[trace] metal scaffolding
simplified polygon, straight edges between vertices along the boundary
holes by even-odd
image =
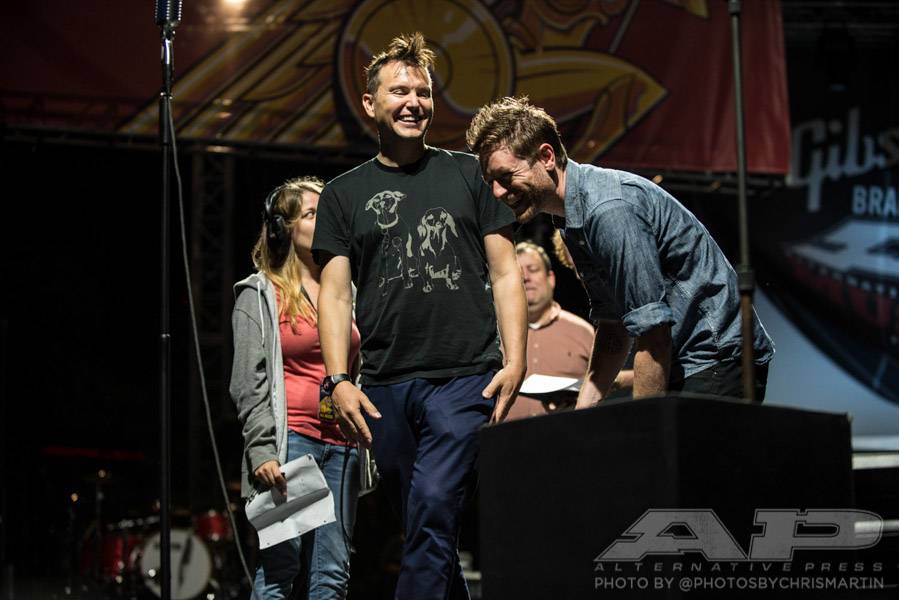
[[[190,244],[191,282],[195,306],[199,341],[214,430],[229,429],[236,420],[227,387],[231,361],[230,316],[233,303],[233,220],[235,197],[235,158],[232,154],[208,152],[205,147],[189,150],[192,175],[190,209]],[[214,486],[210,485],[209,469],[213,462],[208,436],[198,434],[206,429],[200,382],[195,354],[191,351],[189,431],[194,433],[189,441],[190,469],[190,504],[196,509],[220,508],[221,501]]]

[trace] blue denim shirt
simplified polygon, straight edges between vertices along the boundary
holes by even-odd
[[[564,237],[590,300],[590,318],[595,322],[601,319],[621,321],[631,336],[638,336],[663,323],[671,323],[673,347],[671,371],[672,379],[689,376],[722,360],[738,358],[741,353],[741,328],[740,305],[736,273],[705,227],[682,205],[664,190],[646,179],[632,173],[579,164],[569,160],[566,168]],[[774,353],[773,343],[754,314],[755,361],[760,365],[770,361]]]

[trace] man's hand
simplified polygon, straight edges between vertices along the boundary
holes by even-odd
[[[596,328],[590,362],[582,382],[575,409],[580,409],[593,407],[605,398],[619,373],[631,346],[631,341],[627,331],[621,321],[605,320],[599,320]]]
[[[270,488],[275,487],[285,496],[287,492],[287,487],[286,480],[283,474],[280,470],[280,465],[278,460],[269,460],[261,465],[255,470],[254,475],[256,479],[265,485]]]
[[[495,374],[488,386],[482,392],[482,397],[487,398],[497,396],[495,407],[488,424],[495,424],[503,421],[514,403],[525,376],[526,367],[508,364]]]
[[[516,256],[511,225],[484,236],[484,243],[491,282],[498,326],[505,358],[504,367],[498,371],[482,394],[486,398],[498,396],[489,424],[494,424],[503,421],[516,398],[526,372],[527,306],[521,272]]]
[[[634,371],[631,369],[622,369],[616,377],[612,384],[611,391],[632,390],[634,383]]]
[[[579,391],[575,408],[577,410],[594,407],[603,399],[599,389],[591,379],[585,378]]]
[[[381,414],[362,391],[350,382],[345,381],[337,384],[333,390],[331,397],[339,426],[344,435],[349,441],[358,443],[367,448],[371,448],[372,436],[362,413],[363,409],[371,418],[381,419]]]

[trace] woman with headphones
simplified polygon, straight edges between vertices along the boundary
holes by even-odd
[[[261,550],[253,587],[260,600],[288,598],[295,578],[302,569],[308,584],[308,598],[345,598],[349,576],[349,550],[356,510],[359,482],[357,449],[341,435],[329,398],[320,399],[320,384],[325,374],[317,328],[317,304],[320,271],[313,259],[311,249],[318,199],[324,183],[315,177],[294,178],[271,192],[265,202],[263,227],[251,255],[257,272],[235,285],[236,301],[232,317],[234,353],[230,392],[237,407],[244,439],[244,454],[242,464],[242,497],[275,486],[285,491],[287,485],[279,466],[310,453],[323,473],[334,498],[336,522],[321,526],[295,539]],[[359,331],[353,326],[349,364],[358,365]]]

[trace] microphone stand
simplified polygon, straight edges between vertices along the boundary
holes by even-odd
[[[738,198],[738,216],[740,251],[740,263],[737,268],[738,282],[740,296],[741,316],[743,393],[746,400],[753,403],[755,396],[755,382],[752,298],[755,286],[754,275],[750,262],[746,181],[746,165],[741,60],[740,20],[741,14],[741,0],[728,0],[728,9],[731,19],[734,85],[735,89],[736,144],[737,158]]]
[[[173,73],[173,48],[174,28],[177,22],[167,21],[162,25],[162,53],[161,57],[163,86],[160,94],[159,111],[159,128],[162,157],[161,266],[161,323],[160,346],[160,484],[160,567],[159,580],[162,600],[171,600],[171,523],[170,519],[171,489],[171,342],[170,315],[170,270],[169,257],[170,235],[170,174],[172,159],[172,132],[170,128]]]

